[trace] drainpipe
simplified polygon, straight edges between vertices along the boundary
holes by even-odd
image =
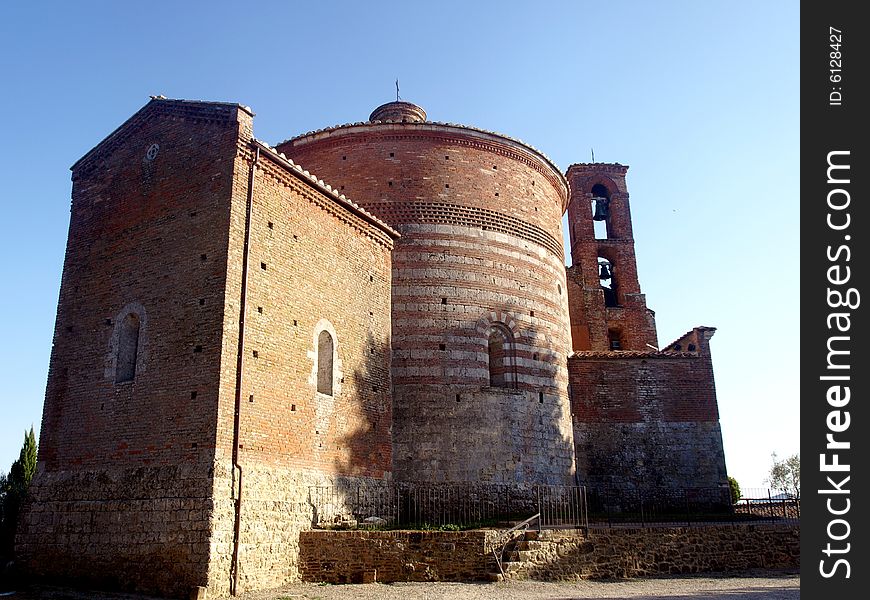
[[[239,319],[239,327],[236,378],[232,460],[235,497],[235,515],[233,535],[233,552],[230,572],[231,576],[230,589],[231,595],[237,596],[239,577],[239,561],[240,533],[242,506],[242,467],[239,460],[241,409],[242,403],[243,363],[245,348],[245,330],[246,300],[249,265],[249,256],[254,184],[254,179],[260,155],[260,148],[254,145],[254,158],[249,170],[246,204],[246,210],[243,251]]]

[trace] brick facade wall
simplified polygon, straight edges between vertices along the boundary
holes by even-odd
[[[46,470],[106,464],[128,465],[172,463],[206,456],[214,446],[218,370],[220,361],[232,170],[241,123],[230,111],[203,108],[192,116],[148,105],[125,125],[126,140],[109,139],[97,154],[73,169],[73,194],[68,243],[64,266],[40,442],[39,461]],[[136,375],[132,381],[115,383],[118,327],[128,312],[141,312]],[[160,145],[156,158],[148,160],[145,154],[152,144]],[[208,149],[199,141],[209,139]]]
[[[571,483],[574,472],[565,358],[570,346],[566,284],[561,243],[561,216],[567,199],[565,182],[545,159],[521,144],[493,135],[458,127],[416,123],[362,125],[309,135],[279,145],[278,149],[339,188],[403,233],[394,250],[392,328],[395,423],[393,432],[395,476],[414,481],[453,481]],[[505,370],[509,391],[491,387],[488,341],[492,325],[503,324],[512,339],[512,360]]]
[[[360,216],[341,208],[273,153],[262,150],[254,177],[240,429],[239,459],[242,483],[238,592],[281,585],[297,577],[298,532],[311,526],[313,515],[308,498],[309,485],[330,485],[338,478],[378,479],[391,477],[392,463],[390,431],[392,423],[390,356],[390,282],[392,237]],[[209,590],[227,592],[233,547],[234,505],[238,483],[232,470],[233,419],[244,224],[250,167],[255,155],[247,148],[240,151],[235,170],[226,312],[214,497],[217,511]],[[332,395],[317,392],[318,335],[325,330],[334,342]]]
[[[17,544],[22,561],[34,575],[83,578],[104,585],[186,596],[191,587],[206,586],[218,593],[228,592],[239,472],[232,465],[242,261],[250,165],[256,153],[250,112],[237,106],[155,99],[75,165],[71,221],[44,414],[38,471]],[[295,576],[298,532],[313,521],[307,486],[345,479],[367,481],[391,476],[390,255],[395,233],[263,148],[254,179],[238,460],[244,477],[239,562],[242,589],[276,586]],[[334,342],[332,395],[317,392],[318,332],[328,331]],[[119,376],[124,351],[135,357],[135,374]],[[123,331],[132,314],[139,330],[132,340]]]
[[[337,473],[382,477],[391,470],[390,436],[391,421],[390,316],[391,238],[374,226],[336,206],[333,201],[306,184],[267,153],[262,153],[254,181],[246,318],[241,445],[244,457],[282,466],[308,468]],[[222,378],[221,423],[232,425],[234,397],[245,204],[251,155],[248,151],[238,159],[230,241]],[[324,330],[334,339],[333,395],[317,392],[318,335]],[[231,450],[232,432],[230,427],[219,429],[218,446],[224,455]]]
[[[602,353],[578,353],[569,359],[574,433],[579,479],[590,486],[609,489],[620,488],[639,490],[660,487],[717,487],[727,484],[727,479],[709,347],[710,329],[699,329],[694,339],[699,340],[694,352],[672,351],[657,353],[622,352]]]
[[[18,541],[19,556],[32,573],[110,579],[121,585],[180,593],[205,582],[209,553],[209,518],[218,395],[230,196],[237,140],[249,115],[238,107],[178,104],[163,107],[151,102],[74,167],[70,227],[55,330],[32,501],[24,517]],[[120,323],[132,312],[139,316],[135,378],[116,383]]]
[[[410,222],[402,218],[402,211],[425,208],[455,207],[470,210],[482,221],[487,216],[518,225],[515,234],[538,229],[542,244],[545,235],[555,240],[555,252],[562,254],[561,217],[567,204],[567,188],[564,178],[553,165],[538,153],[521,144],[495,134],[489,134],[468,128],[430,123],[365,124],[302,136],[278,145],[277,149],[376,214],[383,217],[392,225]],[[449,215],[434,222],[451,223],[457,217]]]

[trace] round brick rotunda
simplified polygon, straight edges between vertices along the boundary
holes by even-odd
[[[426,111],[410,102],[390,102],[375,109],[369,121],[337,126],[298,136],[280,144],[277,149],[401,232],[393,253],[392,334],[394,476],[402,481],[572,484],[575,463],[566,371],[570,340],[561,219],[569,199],[566,178],[546,156],[523,142],[492,132],[455,124],[426,121]]]

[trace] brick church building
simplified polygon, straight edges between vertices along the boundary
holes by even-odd
[[[182,596],[197,586],[217,595],[277,586],[298,577],[299,532],[313,527],[309,486],[384,481],[457,484],[574,485],[626,493],[655,488],[719,488],[727,484],[709,344],[714,329],[700,326],[660,348],[654,318],[638,283],[626,171],[621,164],[575,163],[564,173],[541,152],[519,140],[473,127],[428,121],[421,107],[397,100],[376,108],[369,120],[305,133],[272,147],[253,137],[253,113],[244,105],[154,98],[73,166],[71,215],[44,409],[37,471],[17,539],[17,552],[32,574],[76,578]],[[565,268],[562,221],[567,211],[572,266]]]

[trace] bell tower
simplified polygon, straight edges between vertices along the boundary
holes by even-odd
[[[572,264],[568,271],[568,291],[573,351],[648,350],[657,347],[657,336],[653,311],[648,309],[638,281],[629,199],[625,178],[628,166],[604,163],[579,163],[570,166],[567,173],[570,191],[568,217]]]

